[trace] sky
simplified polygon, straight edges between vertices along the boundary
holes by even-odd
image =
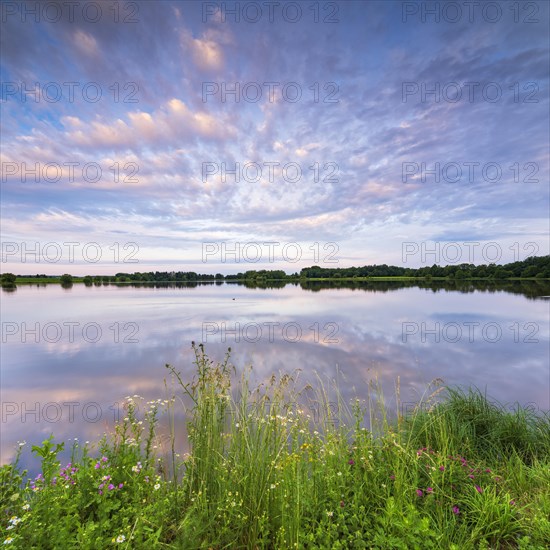
[[[109,274],[139,271],[190,271],[227,274],[252,269],[283,269],[290,274],[306,266],[343,267],[384,263],[409,267],[455,263],[504,263],[549,253],[549,2],[403,2],[399,1],[211,2],[189,1],[1,2],[1,270],[22,274]]]

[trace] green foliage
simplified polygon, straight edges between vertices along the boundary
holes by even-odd
[[[0,277],[0,283],[3,285],[11,285],[15,284],[17,276],[12,273],[3,273]]]
[[[73,443],[70,463],[62,465],[58,456],[64,445],[49,438],[31,451],[41,459],[41,473],[31,480],[14,464],[0,467],[0,539],[16,548],[68,548],[101,549],[119,545],[123,548],[187,548],[454,549],[503,548],[543,549],[550,538],[550,445],[548,416],[519,408],[509,411],[476,390],[450,389],[445,396],[440,387],[411,415],[388,421],[382,394],[374,384],[376,397],[344,403],[336,387],[299,387],[299,373],[277,375],[255,388],[250,388],[251,370],[245,370],[239,380],[227,356],[221,364],[211,362],[201,346],[195,347],[196,376],[185,382],[174,368],[168,367],[171,378],[180,388],[172,399],[141,404],[139,396],[126,397],[126,415],[116,426],[114,432],[90,448]],[[186,405],[188,453],[181,459],[172,445],[181,428],[174,423],[174,398]],[[155,456],[158,416],[164,408],[172,423],[170,457]]]

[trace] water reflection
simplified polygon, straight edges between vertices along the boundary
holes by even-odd
[[[187,380],[194,374],[192,342],[203,342],[212,359],[222,360],[228,347],[232,348],[232,362],[240,369],[252,364],[255,383],[266,381],[273,372],[300,370],[300,381],[315,381],[315,373],[327,381],[337,377],[344,396],[367,395],[369,381],[378,376],[390,404],[394,403],[395,383],[399,377],[402,401],[416,402],[432,379],[441,378],[447,384],[475,385],[502,402],[535,403],[540,409],[549,409],[549,355],[548,302],[541,297],[549,295],[548,282],[463,282],[459,283],[383,281],[348,284],[304,281],[282,286],[240,284],[198,283],[151,283],[87,286],[77,284],[65,289],[58,285],[18,285],[17,292],[4,290],[2,309],[1,391],[2,409],[2,463],[11,459],[15,442],[24,439],[35,444],[53,432],[60,439],[78,437],[81,441],[98,439],[122,413],[124,396],[138,394],[148,400],[167,397],[172,393],[164,364],[174,364]]]

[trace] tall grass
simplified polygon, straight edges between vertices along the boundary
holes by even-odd
[[[168,368],[186,402],[188,453],[181,460],[176,453],[175,435],[183,429],[174,420],[175,400],[165,401],[172,424],[170,465],[152,453],[159,405],[153,403],[142,421],[135,416],[133,407],[112,436],[100,442],[96,459],[87,448],[74,453],[68,481],[52,483],[54,473],[62,470],[52,441],[37,450],[50,479],[24,480],[16,465],[2,467],[0,509],[7,513],[1,524],[5,539],[18,548],[104,548],[118,544],[128,548],[455,548],[545,548],[550,536],[550,423],[547,415],[519,408],[510,412],[476,390],[436,388],[414,412],[391,421],[376,383],[370,398],[345,401],[336,386],[301,384],[299,372],[277,376],[256,387],[250,387],[250,369],[238,377],[227,356],[221,364],[210,361],[202,346],[197,346],[195,378],[187,383],[173,367]],[[107,475],[119,485],[110,491],[103,480]]]

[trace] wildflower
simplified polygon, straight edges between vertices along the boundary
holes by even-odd
[[[395,475],[392,474],[391,476],[390,474],[390,480],[394,481],[396,478],[395,479]]]
[[[348,464],[350,465],[354,465],[355,463],[356,462],[352,459],[349,459]]]
[[[460,510],[459,510],[458,506],[453,506],[452,509],[453,514],[458,515],[460,514]]]
[[[332,517],[333,515],[333,511],[326,511],[326,513],[328,517]]]
[[[25,511],[30,509],[30,505],[28,503],[22,506],[23,511],[24,509]]]
[[[15,528],[15,526],[14,525],[10,525],[6,527],[6,530],[11,530]]]
[[[342,472],[337,472],[338,477],[339,476],[342,476]]]
[[[22,520],[16,516],[12,516],[12,518],[10,518],[9,523],[15,526],[16,525]]]
[[[509,504],[512,506],[516,505],[515,504],[515,500],[513,499],[511,500],[510,500]]]
[[[445,469],[445,468],[443,465],[439,467],[440,472],[441,471],[444,471]]]
[[[433,493],[433,488],[431,487],[427,487],[426,489],[426,493]]]
[[[8,537],[4,540],[3,544],[5,545],[10,544],[12,543],[14,539],[12,537]]]
[[[109,484],[108,489],[108,490],[112,491],[115,487],[113,484]]]
[[[118,486],[118,489],[122,489],[124,484],[122,483],[121,482]]]
[[[108,458],[104,456],[101,458],[101,462],[105,462],[104,463],[108,461]]]
[[[96,463],[94,467],[95,469],[99,469],[100,467],[100,463],[98,463],[100,462]]]
[[[340,507],[342,507],[342,509],[345,505],[344,501],[342,501],[344,500],[340,501]]]
[[[158,483],[154,485],[154,490],[156,490],[160,489],[160,484]]]
[[[418,490],[417,488],[416,493],[418,497],[422,497],[423,495],[423,491],[419,489]]]
[[[483,490],[480,486],[476,485],[475,484],[475,488],[478,493],[482,493],[483,491]]]
[[[276,487],[276,485],[275,484],[271,484],[270,489],[274,490]]]
[[[113,540],[117,543],[121,543],[125,542],[126,538],[125,535],[119,535]]]
[[[471,479],[474,479],[475,477],[475,476],[470,474],[468,477]]]

